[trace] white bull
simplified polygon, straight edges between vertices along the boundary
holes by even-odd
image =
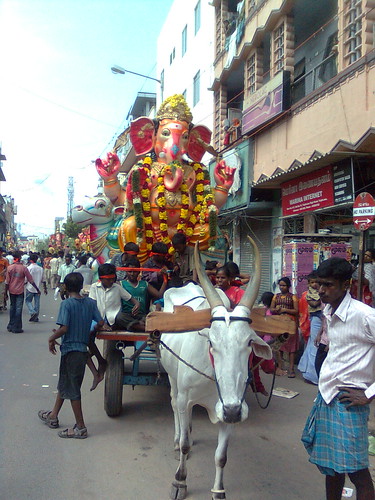
[[[219,423],[218,445],[215,454],[216,475],[212,491],[212,500],[226,499],[223,481],[223,470],[227,460],[227,447],[233,424],[245,420],[248,415],[248,407],[245,400],[245,395],[248,384],[248,367],[249,359],[252,349],[257,356],[270,360],[273,354],[270,348],[254,331],[250,325],[250,312],[258,293],[260,281],[260,261],[259,252],[253,240],[255,254],[255,270],[253,280],[248,286],[240,303],[232,312],[228,312],[229,302],[223,291],[214,288],[200,265],[197,246],[195,250],[195,262],[202,288],[196,285],[190,284],[183,288],[167,290],[165,294],[164,312],[173,312],[174,305],[188,304],[194,310],[211,308],[212,326],[199,332],[194,332],[162,335],[162,341],[175,353],[201,372],[213,378],[215,382],[207,378],[179,360],[165,348],[161,347],[161,361],[169,376],[171,387],[171,402],[174,414],[175,428],[174,444],[175,450],[179,450],[179,465],[172,484],[171,499],[180,500],[186,498],[187,488],[186,483],[187,471],[186,462],[191,445],[191,418],[193,406],[197,404],[206,408],[212,423]]]

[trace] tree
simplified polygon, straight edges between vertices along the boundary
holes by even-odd
[[[75,239],[81,231],[81,228],[75,223],[73,221],[71,217],[67,218],[67,222],[63,224],[63,231],[65,234],[67,238],[71,238]]]
[[[49,245],[49,241],[47,237],[46,239],[42,239],[38,240],[37,245],[36,243],[36,248],[37,252],[41,252],[43,249],[46,253],[48,251]]]

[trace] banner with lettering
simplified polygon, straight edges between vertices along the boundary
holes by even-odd
[[[282,204],[282,210],[283,216],[290,216],[299,214],[308,211],[312,211],[334,205],[334,195],[333,184],[332,165],[281,184]]]

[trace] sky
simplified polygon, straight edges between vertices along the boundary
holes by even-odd
[[[3,172],[7,182],[1,182],[1,194],[13,197],[17,208],[16,223],[21,225],[22,236],[50,234],[54,231],[54,217],[66,217],[68,202],[67,190],[69,177],[74,178],[74,205],[82,204],[83,197],[97,195],[98,177],[93,161],[98,157],[104,158],[112,148],[116,138],[125,129],[127,114],[138,92],[155,92],[157,83],[134,75],[116,75],[111,72],[111,66],[118,65],[129,70],[156,78],[156,46],[158,34],[164,23],[173,0],[0,0],[0,143],[7,160],[3,162]]]

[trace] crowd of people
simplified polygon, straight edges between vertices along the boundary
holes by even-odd
[[[374,499],[374,489],[368,467],[368,427],[369,404],[375,396],[375,251],[370,249],[365,252],[362,302],[356,299],[358,274],[347,260],[334,257],[323,261],[317,269],[308,275],[307,289],[299,299],[292,291],[291,280],[287,275],[278,280],[278,293],[264,292],[261,298],[265,316],[286,315],[295,323],[295,331],[275,352],[275,359],[266,362],[253,356],[249,359],[253,391],[268,395],[261,381],[259,369],[280,376],[296,377],[296,366],[306,382],[318,386],[318,394],[303,431],[302,440],[311,460],[326,477],[327,500],[340,499],[346,473],[355,485],[358,499]],[[155,243],[147,261],[141,266],[137,256],[139,249],[135,243],[126,244],[123,252],[98,268],[98,280],[94,279],[94,272],[90,265],[90,255],[73,256],[60,251],[55,255],[22,254],[17,252],[5,257],[4,249],[0,249],[0,309],[5,310],[10,299],[8,332],[22,333],[22,307],[26,290],[26,302],[31,322],[38,322],[41,290],[58,290],[62,300],[57,320],[58,327],[49,338],[49,351],[55,355],[58,344],[61,352],[60,373],[57,396],[52,411],[39,410],[39,418],[51,428],[59,427],[58,415],[65,398],[70,400],[76,422],[74,426],[59,432],[59,437],[85,439],[88,434],[81,407],[81,387],[86,364],[94,375],[92,390],[104,378],[106,363],[94,341],[96,330],[113,330],[144,331],[146,316],[152,305],[156,310],[162,308],[164,291],[171,286],[178,287],[196,279],[191,249],[187,245],[183,235],[178,235],[173,242],[177,253],[170,259],[167,247],[162,243]],[[212,282],[227,295],[232,309],[238,305],[244,293],[243,286],[251,279],[231,261],[221,266],[218,262],[206,261],[206,271]],[[263,339],[272,344],[272,335]]]

